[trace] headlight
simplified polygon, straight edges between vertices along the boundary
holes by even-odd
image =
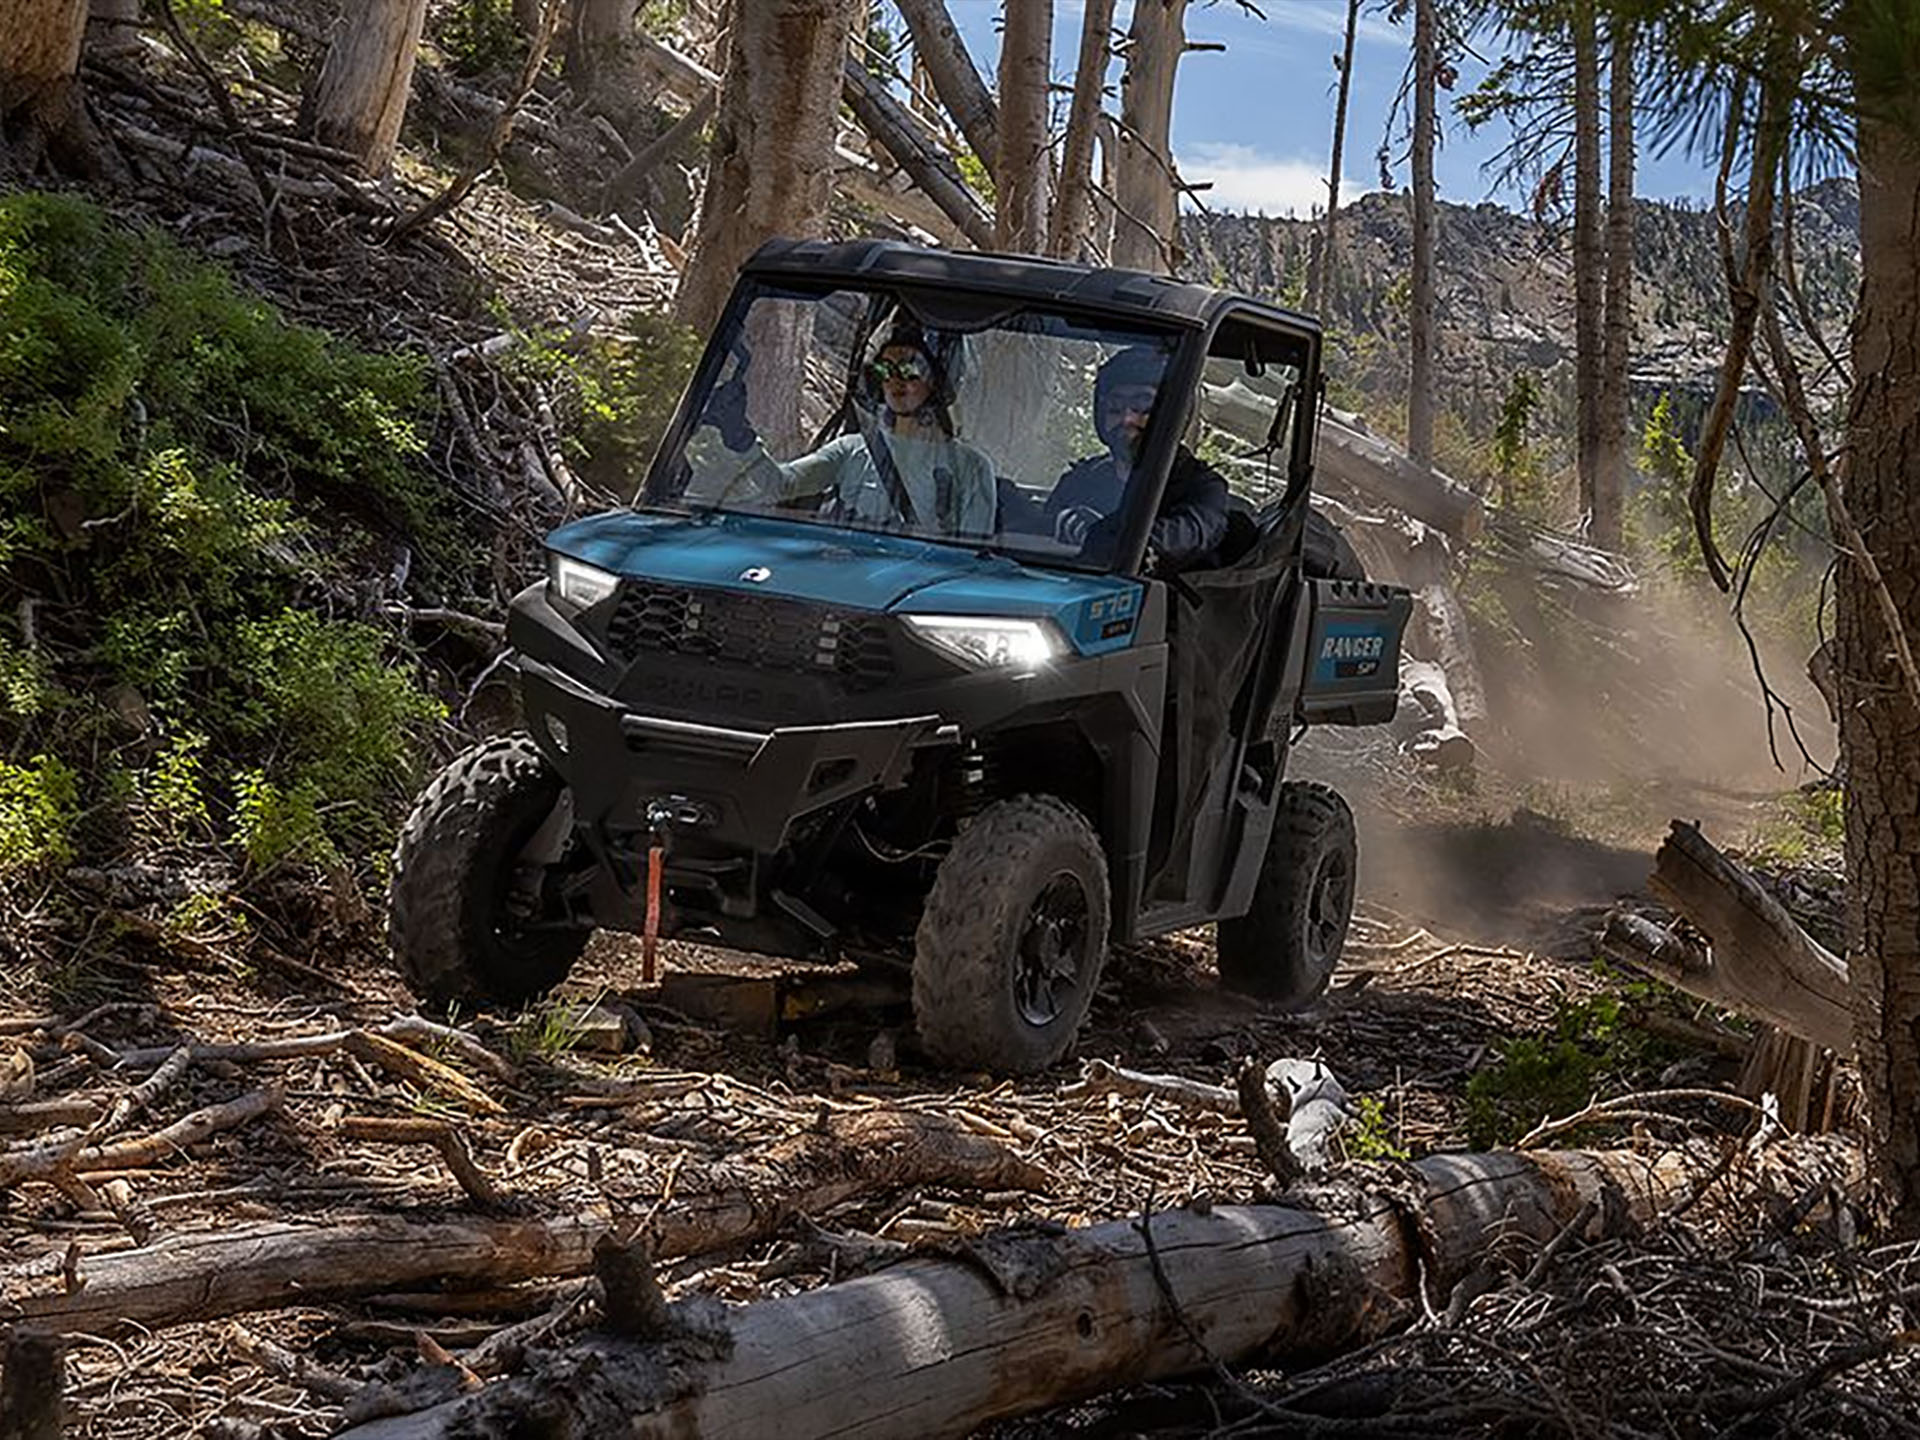
[[[589,607],[612,594],[617,587],[618,576],[560,553],[549,553],[549,584],[557,597],[582,608]]]
[[[901,617],[918,637],[975,668],[1010,668],[1032,671],[1060,655],[1063,647],[1050,623],[1031,619],[928,615],[905,615]]]

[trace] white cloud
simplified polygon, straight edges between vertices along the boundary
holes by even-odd
[[[1326,205],[1326,177],[1323,163],[1264,154],[1251,146],[1230,142],[1209,142],[1188,146],[1175,157],[1182,178],[1190,183],[1212,181],[1212,186],[1197,197],[1209,210],[1259,212],[1272,216],[1307,216]],[[1340,187],[1343,205],[1363,192],[1364,187],[1347,177]]]
[[[1343,37],[1345,26],[1345,7],[1336,0],[1270,0],[1261,7],[1269,22],[1277,27],[1311,32],[1336,37]],[[1363,13],[1358,19],[1356,34],[1358,40],[1402,47],[1410,43],[1410,32],[1376,16]]]

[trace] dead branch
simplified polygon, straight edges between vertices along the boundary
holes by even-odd
[[[1282,1192],[1286,1191],[1305,1175],[1305,1168],[1289,1146],[1286,1125],[1291,1116],[1291,1093],[1282,1087],[1280,1104],[1269,1094],[1265,1067],[1250,1056],[1239,1071],[1237,1088],[1239,1107],[1255,1142],[1256,1150]]]
[[[480,178],[497,163],[509,139],[521,108],[540,76],[562,9],[561,0],[547,0],[542,9],[539,28],[533,36],[513,94],[491,123],[480,159],[467,165],[434,199],[395,220],[388,237],[396,242],[447,214],[461,204]]]
[[[594,1243],[614,1226],[609,1213],[591,1210],[550,1219],[478,1219],[425,1224],[390,1218],[360,1218],[324,1225],[275,1222],[225,1232],[176,1234],[141,1250],[86,1256],[79,1286],[68,1293],[42,1294],[31,1263],[0,1269],[0,1304],[11,1300],[27,1318],[62,1331],[98,1331],[131,1322],[154,1328],[284,1306],[296,1295],[305,1303],[392,1291],[457,1279],[466,1286],[588,1274]],[[737,1182],[686,1195],[636,1228],[660,1258],[722,1251],[773,1235],[800,1215],[824,1213],[855,1198],[917,1185],[996,1191],[1043,1188],[1047,1174],[947,1117],[915,1111],[878,1110],[833,1116],[826,1126],[768,1148]]]
[[[427,1144],[437,1150],[464,1191],[481,1208],[497,1211],[508,1208],[510,1202],[475,1161],[463,1137],[444,1121],[410,1117],[379,1117],[349,1116],[340,1121],[340,1132],[345,1138],[388,1144]]]
[[[1058,1093],[1063,1099],[1079,1099],[1104,1094],[1169,1100],[1186,1108],[1222,1114],[1240,1114],[1241,1105],[1233,1090],[1178,1076],[1153,1074],[1120,1067],[1097,1057],[1087,1062],[1081,1079],[1061,1087]]]

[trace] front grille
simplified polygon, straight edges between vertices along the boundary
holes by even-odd
[[[863,612],[850,612],[786,598],[625,581],[607,629],[608,643],[628,661],[645,654],[670,654],[703,658],[754,669],[835,679],[849,691],[871,691],[891,682],[896,666],[883,621]]]

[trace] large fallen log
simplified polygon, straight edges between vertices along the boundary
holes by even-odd
[[[1676,820],[1658,852],[1650,884],[1654,895],[1710,938],[1710,952],[1685,944],[1635,916],[1616,916],[1610,924],[1607,947],[1616,957],[1638,965],[1681,990],[1845,1054],[1852,1053],[1852,1034],[1845,961],[1816,942],[1748,872],[1717,850],[1694,825]]]
[[[492,1285],[590,1273],[595,1242],[616,1227],[608,1212],[596,1210],[554,1218],[448,1220],[434,1224],[375,1216],[317,1225],[278,1221],[225,1231],[177,1234],[137,1249],[76,1257],[68,1274],[60,1254],[0,1269],[0,1317],[24,1318],[49,1331],[105,1333],[130,1323],[150,1328],[456,1281],[464,1285]],[[760,1181],[680,1194],[652,1222],[645,1236],[656,1257],[722,1252],[772,1235],[798,1215],[821,1215],[852,1198],[918,1184],[997,1191],[1037,1188],[1048,1181],[1044,1172],[945,1116],[886,1110],[836,1116],[827,1127],[772,1146],[751,1164]]]
[[[963,1259],[905,1261],[879,1274],[730,1310],[691,1302],[679,1312],[680,1334],[646,1343],[599,1334],[550,1355],[532,1355],[516,1378],[411,1416],[385,1418],[344,1432],[354,1440],[475,1440],[523,1433],[527,1416],[541,1416],[549,1433],[740,1440],[777,1433],[785,1440],[961,1437],[992,1421],[1052,1407],[1118,1387],[1262,1355],[1284,1365],[1373,1340],[1421,1309],[1421,1302],[1443,1307],[1454,1284],[1487,1267],[1518,1272],[1565,1229],[1591,1239],[1625,1233],[1683,1194],[1706,1166],[1673,1150],[1662,1155],[1598,1152],[1434,1156],[1404,1170],[1390,1189],[1327,1188],[1303,1204],[1171,1211],[1062,1234],[1011,1232],[982,1238]]]

